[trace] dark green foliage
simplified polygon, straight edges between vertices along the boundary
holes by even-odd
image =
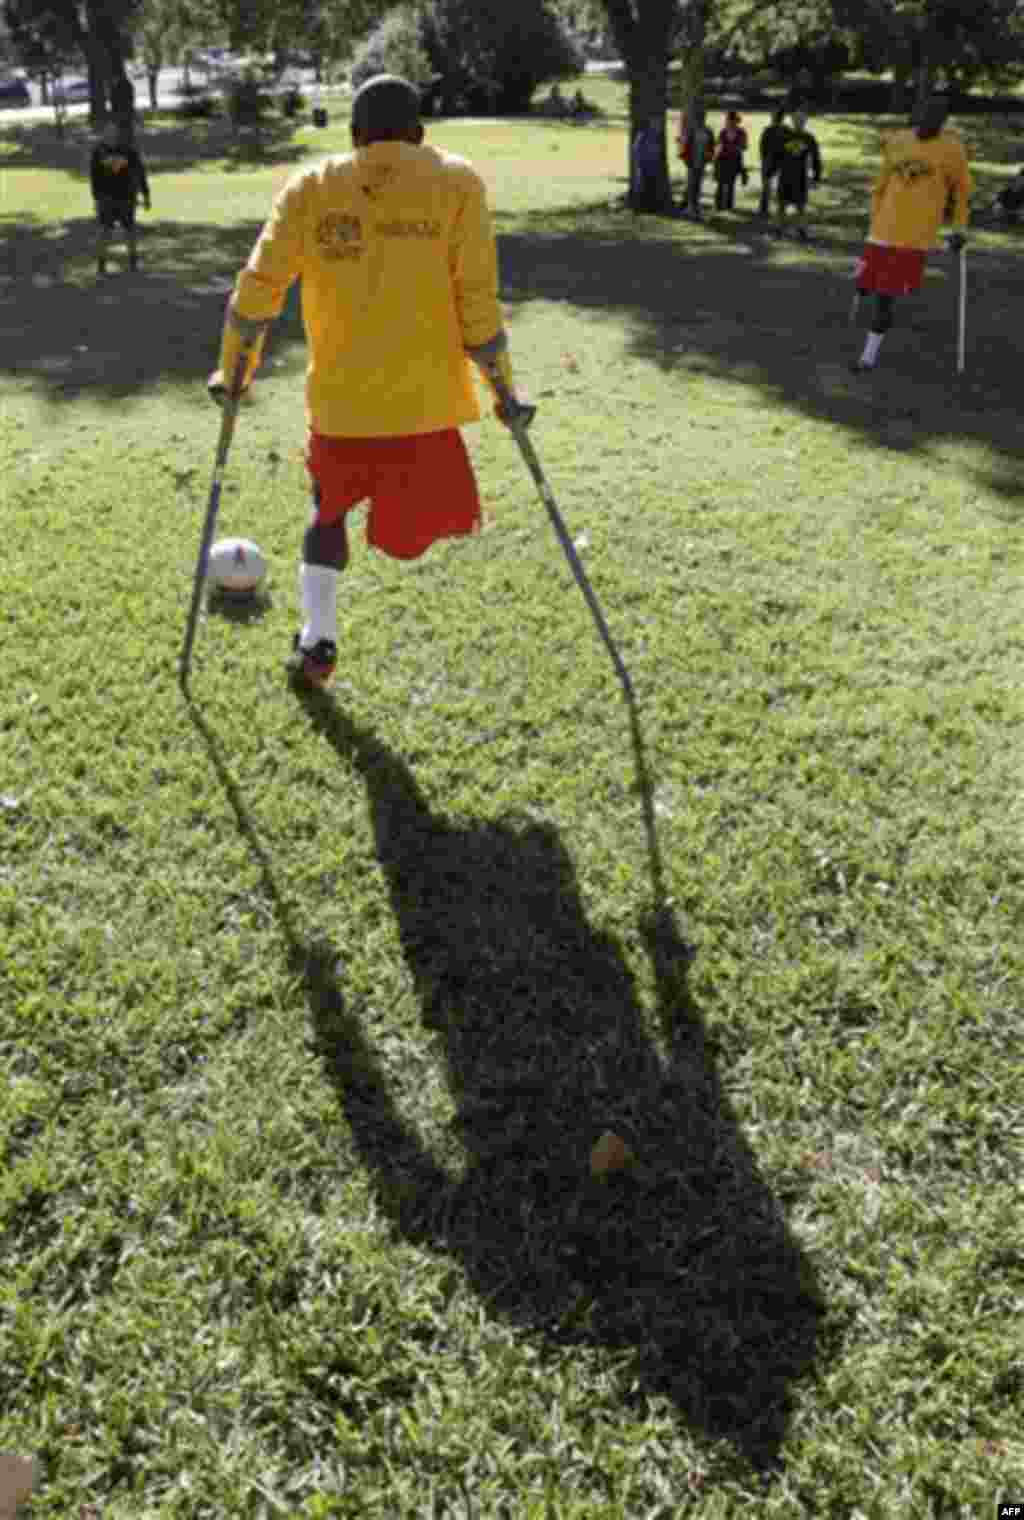
[[[423,88],[428,111],[441,114],[469,113],[516,114],[528,111],[534,91],[544,83],[573,77],[583,69],[579,53],[564,25],[542,0],[526,0],[514,9],[495,0],[437,0],[417,11],[407,7],[390,14],[371,35],[356,58],[351,81],[357,86],[378,72],[396,72],[411,78]]]
[[[242,75],[230,76],[222,86],[227,114],[235,126],[253,125],[261,120],[273,103],[272,97],[261,90],[260,81],[252,74],[248,72]]]

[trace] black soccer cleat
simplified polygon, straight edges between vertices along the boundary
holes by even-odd
[[[873,373],[877,366],[874,364],[870,364],[861,359],[857,359],[850,362],[848,367],[850,372],[855,375]]]
[[[299,634],[294,634],[293,651],[286,661],[286,668],[291,678],[295,681],[317,689],[324,689],[330,684],[334,676],[337,660],[337,647],[334,641],[321,639],[310,649],[305,649],[301,646]]]

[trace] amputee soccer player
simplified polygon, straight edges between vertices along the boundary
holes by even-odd
[[[799,238],[807,242],[806,214],[811,176],[815,185],[819,184],[822,176],[822,161],[818,141],[806,128],[807,117],[804,111],[797,109],[792,113],[792,126],[783,126],[776,141],[774,167],[777,175],[778,219],[775,234],[781,236],[785,230],[787,206],[796,207]]]
[[[947,203],[952,202],[954,231],[948,243],[956,253],[964,246],[972,183],[965,150],[959,137],[943,131],[949,112],[944,102],[930,102],[918,112],[916,127],[892,134],[883,146],[881,171],[873,192],[870,228],[865,249],[855,271],[858,295],[876,294],[876,310],[861,358],[850,366],[855,373],[870,371],[876,366],[883,339],[892,326],[894,298],[914,293],[922,284],[928,255],[946,216]]]
[[[483,182],[467,160],[424,145],[418,93],[409,81],[384,74],[367,81],[354,96],[351,123],[354,152],[326,158],[294,175],[281,192],[229,300],[218,369],[209,381],[211,394],[221,399],[246,341],[254,345],[244,379],[251,379],[268,329],[295,278],[301,278],[303,318],[309,351],[306,385],[307,467],[312,481],[313,511],[303,540],[299,584],[303,620],[287,668],[309,685],[328,685],[337,664],[337,580],[349,561],[345,515],[368,498],[367,542],[396,559],[416,559],[440,538],[479,532],[481,512],[475,479],[459,427],[482,416],[468,361],[473,359],[496,396],[492,370],[511,396],[517,419],[529,423],[534,409],[517,398],[499,300],[496,244]],[[511,422],[499,399],[495,415]]]
[[[132,271],[138,267],[137,235],[135,221],[135,210],[138,197],[142,195],[147,210],[151,208],[149,186],[142,157],[133,143],[131,126],[121,122],[108,129],[93,151],[90,168],[91,185],[99,226],[97,257],[97,275],[105,276],[108,247],[116,224],[122,225],[126,233]]]

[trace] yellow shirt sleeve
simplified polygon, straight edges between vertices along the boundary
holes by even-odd
[[[967,227],[969,216],[969,206],[970,196],[973,189],[973,182],[966,153],[960,140],[951,138],[950,141],[952,162],[947,178],[953,203],[952,224],[956,230],[961,231]]]
[[[494,388],[488,365],[478,351],[485,350],[490,363],[497,365],[502,381],[510,391],[514,391],[514,380],[503,327],[503,317],[499,300],[499,278],[496,241],[483,182],[474,174],[466,174],[465,193],[451,246],[450,261],[456,309],[465,348],[473,357],[492,392]]]
[[[228,308],[221,340],[220,369],[229,384],[244,346],[249,346],[250,357],[245,378],[247,382],[258,365],[267,328],[280,313],[289,287],[303,272],[305,233],[304,199],[305,186],[304,177],[292,179],[278,195],[268,219],[246,265],[239,274]]]

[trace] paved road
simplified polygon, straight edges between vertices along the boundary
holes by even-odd
[[[41,90],[37,84],[29,81],[33,102],[29,107],[13,109],[5,107],[0,108],[0,135],[5,124],[53,119],[53,107],[41,105]],[[161,71],[158,77],[158,105],[161,110],[179,104],[183,98],[181,94],[182,70],[169,68]],[[136,93],[136,105],[139,110],[148,110],[150,101],[148,82],[144,73],[133,72],[132,77]],[[308,95],[315,88],[315,77],[312,70],[289,71],[290,78],[298,74],[302,90]],[[194,67],[191,76],[193,85],[215,89],[215,80]],[[67,107],[67,116],[72,119],[88,116],[88,103],[76,104]],[[68,79],[82,76],[69,75]]]

